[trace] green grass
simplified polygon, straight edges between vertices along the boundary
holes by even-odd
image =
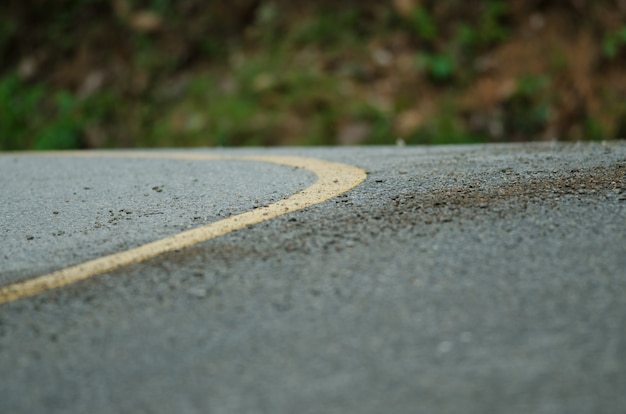
[[[2,117],[0,124],[0,150],[35,149],[39,150],[58,149],[71,149],[83,147],[85,143],[85,134],[87,129],[100,123],[106,121],[107,116],[113,111],[118,102],[112,94],[102,93],[85,99],[81,99],[70,93],[62,90],[54,91],[41,85],[23,82],[15,75],[9,75],[0,79],[0,113]]]
[[[622,48],[626,47],[626,26],[624,26],[619,29],[615,31],[607,33],[605,35],[602,47],[602,51],[604,56],[611,60],[616,58]]]
[[[463,8],[461,0],[453,0],[447,5],[428,7],[417,3],[409,14],[400,14],[387,4],[366,3],[361,6],[320,8],[317,12],[287,13],[284,2],[263,2],[239,37],[196,36],[203,31],[186,31],[185,21],[175,14],[182,6],[170,0],[129,1],[132,10],[150,10],[164,18],[162,31],[145,33],[128,29],[114,13],[91,25],[81,21],[111,7],[105,0],[69,0],[67,9],[56,9],[45,23],[52,50],[64,56],[76,52],[75,22],[81,23],[87,37],[97,40],[112,27],[124,32],[128,71],[124,80],[105,86],[88,96],[46,83],[17,76],[15,66],[0,70],[0,150],[144,146],[332,145],[339,143],[342,131],[357,126],[362,144],[394,144],[397,138],[416,144],[490,142],[489,132],[470,131],[459,104],[463,90],[481,75],[474,62],[511,37],[511,12],[503,0],[485,0]],[[538,137],[554,117],[556,79],[568,70],[565,56],[555,51],[550,68],[546,73],[520,76],[513,94],[502,99],[500,121],[507,132],[500,137],[519,139]],[[380,47],[407,54],[415,72],[406,76],[408,86],[395,92],[384,105],[370,97],[380,77],[393,78],[372,61],[372,50]],[[417,107],[424,89],[430,93],[435,112],[401,137],[393,130],[397,115]],[[621,62],[626,41],[626,28],[605,32],[601,51],[604,59],[615,66]],[[589,115],[580,120],[580,135],[594,139],[604,139],[625,129],[622,121],[617,127]],[[0,57],[8,55],[21,29],[13,21],[0,15]],[[190,46],[188,54],[203,63],[189,68],[175,52],[180,45]],[[624,109],[614,103],[622,97],[610,95],[603,104],[614,109],[610,116],[623,118]],[[168,89],[168,82],[180,81],[180,87]],[[185,35],[187,43],[177,43]]]

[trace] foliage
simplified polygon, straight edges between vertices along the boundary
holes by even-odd
[[[432,40],[436,38],[437,34],[437,25],[432,15],[423,7],[417,6],[412,13],[411,20],[412,25],[415,32],[419,38],[426,40]]]
[[[626,25],[618,30],[613,32],[607,33],[604,38],[602,50],[605,56],[610,59],[614,59],[618,54],[621,48],[626,46]]]
[[[456,68],[456,63],[454,59],[451,55],[443,53],[439,54],[435,53],[422,52],[418,54],[417,61],[418,66],[423,69],[436,81],[445,81],[450,79],[454,75]]]
[[[15,75],[8,75],[0,80],[0,150],[9,150],[29,148],[42,150],[53,149],[66,149],[79,148],[83,146],[83,135],[85,130],[89,125],[105,119],[107,114],[111,111],[114,104],[112,97],[105,94],[87,99],[81,100],[70,93],[62,90],[53,92],[40,85],[30,85],[23,82]]]
[[[347,143],[393,144],[398,136],[410,143],[456,143],[540,139],[554,133],[560,139],[603,139],[620,136],[625,129],[624,84],[606,86],[603,78],[616,80],[626,41],[622,10],[607,13],[603,7],[567,0],[555,5],[493,0],[444,2],[400,0],[389,2],[363,1],[296,3],[285,0],[239,0],[204,2],[197,0],[62,0],[62,8],[41,0],[26,3],[6,2],[0,5],[0,150],[132,146],[208,146],[305,144],[328,145]],[[533,48],[540,49],[544,30],[571,43],[571,33],[557,25],[570,20],[580,32],[593,37],[601,48],[599,57],[591,56],[593,72],[576,73],[579,67],[564,50],[556,47],[549,54],[531,53],[538,64],[508,58],[505,52],[530,45],[522,40],[537,35]],[[542,20],[561,13],[564,18],[542,26]],[[535,21],[538,32],[529,34],[529,21]]]
[[[518,78],[516,89],[513,94],[505,104],[508,109],[505,121],[506,129],[514,134],[519,140],[525,140],[529,137],[540,133],[548,122],[550,117],[550,106],[547,100],[546,92],[550,82],[548,77],[540,75],[526,75]]]

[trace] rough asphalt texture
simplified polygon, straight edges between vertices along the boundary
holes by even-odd
[[[176,161],[164,159],[81,158],[61,157],[26,157],[17,155],[0,157],[0,188],[2,192],[0,203],[0,236],[4,240],[0,249],[0,284],[44,274],[66,266],[134,247],[276,201],[315,182],[315,175],[302,169],[294,169],[267,163],[239,161]]]
[[[223,153],[295,154],[340,161],[368,170],[368,180],[345,196],[176,252],[71,286],[0,306],[0,413],[626,413],[626,142],[445,147],[232,150]],[[51,181],[44,185],[18,165],[33,167],[27,159],[8,165],[6,156],[0,157],[0,170],[31,177],[22,185],[23,197],[34,200],[27,212],[42,217],[70,215],[75,199],[54,208],[30,188],[40,188],[48,197],[56,197],[48,188],[85,200],[84,223],[52,238],[48,248],[37,248],[37,254],[53,252],[55,264],[75,261],[75,250],[56,249],[57,240],[76,238],[79,244],[102,228],[91,230],[98,220],[116,247],[142,241],[122,239],[142,231],[134,222],[144,219],[147,233],[161,235],[170,232],[159,227],[171,222],[181,227],[220,218],[218,211],[232,206],[237,211],[295,191],[312,178],[284,167],[245,163],[202,166],[179,161],[74,161],[80,178],[68,189],[68,173],[53,172],[70,167],[58,164],[42,179]],[[227,200],[211,196],[205,199],[189,178],[202,178],[205,170],[250,190],[253,196]],[[20,215],[4,202],[6,179],[0,188],[2,215],[11,214],[9,244],[2,233],[2,252],[27,242],[39,242],[41,219],[34,226],[11,224]],[[0,271],[0,281],[16,280],[47,267],[38,261],[7,253]],[[176,187],[178,199],[157,215],[105,222],[109,210],[156,211],[156,205],[142,206]],[[215,191],[219,181],[205,181],[205,195]],[[117,183],[105,171],[114,170]]]

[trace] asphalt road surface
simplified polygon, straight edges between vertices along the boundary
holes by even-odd
[[[363,183],[329,200],[130,265],[0,305],[0,413],[626,413],[626,142],[428,147],[311,148],[178,151],[187,154],[302,156],[358,166],[368,173]],[[317,181],[311,170],[251,160],[192,160],[18,155],[0,154],[0,288],[64,268],[125,250],[289,199]]]

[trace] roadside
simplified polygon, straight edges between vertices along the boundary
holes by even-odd
[[[290,154],[338,161],[366,168],[369,177],[363,184],[335,199],[215,239],[55,291],[4,305],[0,309],[0,368],[11,375],[0,381],[0,409],[9,412],[108,412],[131,411],[196,413],[203,412],[407,412],[419,407],[426,412],[620,412],[626,405],[626,335],[626,250],[626,147],[622,141],[603,144],[555,144],[381,148],[226,150],[233,154]]]
[[[0,150],[69,148],[237,146],[394,144],[399,139],[412,144],[530,141],[535,140],[597,140],[626,138],[626,80],[622,73],[626,57],[626,6],[622,0],[541,2],[490,0],[474,2],[443,2],[410,0],[342,2],[324,0],[304,5],[283,0],[186,1],[75,0],[63,8],[44,1],[3,3],[0,8]]]

